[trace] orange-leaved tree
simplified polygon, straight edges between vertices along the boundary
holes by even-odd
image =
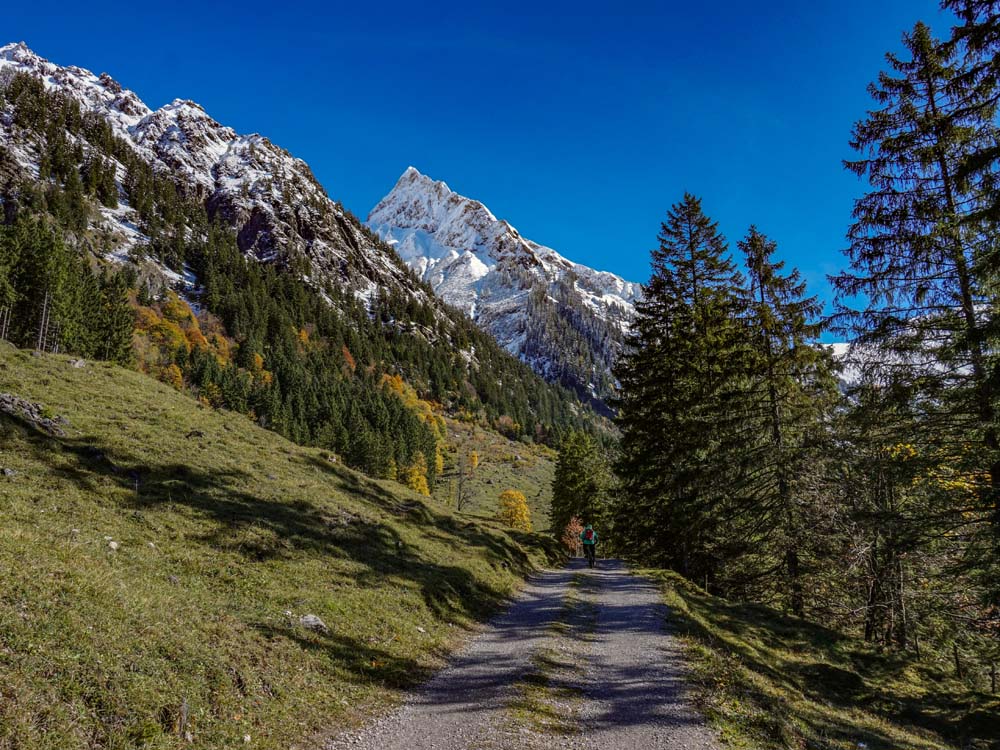
[[[581,543],[580,536],[583,531],[583,525],[579,517],[573,516],[564,528],[561,540],[569,552],[574,555],[579,554],[579,548]]]

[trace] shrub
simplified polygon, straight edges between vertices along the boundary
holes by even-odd
[[[561,540],[570,554],[577,554],[580,546],[580,535],[583,531],[583,525],[579,517],[573,516],[565,527],[561,536]]]

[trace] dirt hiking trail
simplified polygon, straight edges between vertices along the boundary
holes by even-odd
[[[622,562],[601,560],[596,570],[587,570],[584,560],[575,560],[565,569],[545,572],[532,579],[506,612],[475,637],[450,663],[395,711],[364,728],[331,740],[329,750],[476,750],[568,748],[602,750],[646,750],[655,748],[717,750],[721,745],[689,701],[681,645],[665,629],[666,609],[656,585],[630,573]]]

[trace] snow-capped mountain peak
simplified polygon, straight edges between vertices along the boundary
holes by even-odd
[[[480,250],[485,248],[488,239],[485,235],[497,221],[496,217],[481,203],[463,197],[452,191],[445,182],[433,180],[410,165],[399,179],[393,189],[370,214],[368,223],[373,224],[383,219],[392,220],[393,225],[408,228],[435,235],[438,243],[443,247]]]
[[[368,216],[369,227],[396,248],[401,257],[449,303],[464,310],[506,348],[534,366],[537,371],[599,399],[608,396],[611,381],[610,368],[633,313],[633,304],[641,296],[641,286],[609,272],[598,271],[571,261],[549,248],[524,238],[508,221],[497,218],[483,203],[456,193],[444,181],[436,181],[410,166]],[[569,359],[580,360],[588,361],[584,372],[568,373]],[[569,345],[564,337],[568,335],[581,339]]]
[[[107,73],[96,75],[90,71],[74,66],[60,66],[46,60],[35,53],[23,41],[0,46],[0,73],[6,70],[32,73],[41,79],[47,88],[71,92],[85,110],[98,113],[107,118],[118,137],[127,137],[127,131],[152,111],[134,92],[124,88]]]
[[[376,284],[406,284],[394,258],[371,244],[338,204],[331,200],[305,163],[258,134],[242,135],[213,119],[200,104],[180,97],[154,111],[105,72],[98,75],[79,67],[54,65],[20,42],[0,47],[0,83],[19,73],[39,78],[47,89],[76,100],[84,114],[96,115],[108,122],[114,135],[126,143],[158,173],[166,174],[182,185],[185,194],[203,201],[211,217],[236,228],[240,249],[259,260],[279,260],[294,256],[307,256],[317,276],[334,275],[357,289],[361,296]],[[28,142],[11,122],[0,116],[0,143],[28,173],[38,175],[39,145]],[[123,204],[117,209],[104,209],[105,217],[116,226],[123,245],[115,251],[119,256],[145,239],[135,228],[138,223],[132,207]],[[123,163],[116,166],[119,176],[127,171]]]
[[[498,219],[483,203],[452,191],[445,182],[432,179],[411,166],[402,175],[392,190],[369,214],[368,225],[396,246],[402,257],[434,284],[434,276],[447,275],[446,268],[468,251],[490,270],[512,261],[523,268],[534,269],[539,280],[554,281],[572,272],[580,291],[595,313],[600,316],[610,305],[617,308],[615,321],[630,317],[633,304],[641,295],[641,285],[623,280],[613,273],[598,271],[570,261],[552,249],[526,239],[508,221]],[[458,300],[448,300],[467,308]]]

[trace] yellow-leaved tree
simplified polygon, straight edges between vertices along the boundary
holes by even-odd
[[[499,495],[499,508],[497,516],[500,521],[515,529],[528,532],[532,531],[531,515],[525,496],[521,491],[507,489]]]
[[[417,452],[411,465],[405,468],[401,473],[401,478],[403,483],[412,490],[420,494],[427,496],[431,495],[427,477],[427,462],[422,452]]]

